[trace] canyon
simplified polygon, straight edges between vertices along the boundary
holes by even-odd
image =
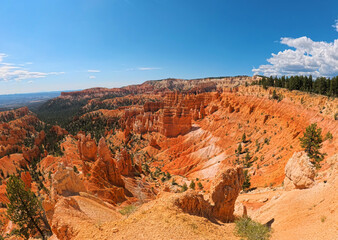
[[[337,192],[338,122],[335,118],[338,111],[338,99],[286,89],[251,85],[258,77],[234,77],[197,79],[193,80],[171,79],[148,81],[143,84],[111,89],[97,88],[74,92],[66,92],[46,103],[42,110],[55,109],[57,115],[76,108],[77,115],[72,115],[70,125],[49,124],[27,108],[0,112],[0,169],[2,173],[0,189],[0,215],[3,222],[1,229],[4,233],[10,233],[16,226],[5,217],[7,199],[6,194],[6,182],[11,174],[19,173],[26,186],[43,198],[42,204],[53,233],[50,239],[221,239],[240,239],[234,232],[236,218],[248,216],[264,225],[272,220],[272,239],[333,239],[337,234]],[[299,140],[309,125],[314,123],[322,129],[323,143],[320,151],[325,154],[320,169],[314,169]],[[44,178],[43,183],[50,193],[39,188],[38,182],[25,169],[37,160],[36,167]],[[244,191],[245,171],[250,177],[251,188]],[[280,99],[273,99],[274,90]]]

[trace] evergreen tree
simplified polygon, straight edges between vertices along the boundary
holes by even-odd
[[[15,234],[26,239],[38,233],[40,234],[43,239],[47,239],[47,235],[52,235],[51,229],[46,219],[44,219],[43,209],[39,200],[35,194],[28,188],[26,188],[24,183],[19,177],[12,175],[9,179],[6,186],[7,198],[9,199],[9,203],[7,205],[7,215],[10,220],[17,225],[18,229],[16,229],[12,232]]]
[[[189,186],[190,188],[195,190],[195,184],[194,180],[192,180]]]
[[[188,188],[187,184],[185,183],[184,183],[181,189],[182,192],[185,192]]]
[[[246,135],[247,134],[243,133],[242,138],[242,142],[245,143],[246,143],[247,139],[246,141]]]
[[[304,136],[299,138],[301,143],[301,147],[305,149],[304,150],[312,160],[311,162],[318,168],[320,168],[320,161],[322,161],[324,156],[324,154],[320,153],[319,150],[322,146],[322,142],[323,142],[321,134],[322,130],[321,128],[317,128],[317,124],[315,123],[307,127],[305,133],[304,131]]]
[[[241,154],[242,152],[242,147],[241,143],[240,143],[237,150],[238,154]]]
[[[250,188],[251,184],[250,182],[251,178],[250,173],[249,175],[248,170],[244,170],[244,182],[242,186],[242,187],[244,191],[248,190]]]

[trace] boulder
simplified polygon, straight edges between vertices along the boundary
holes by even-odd
[[[315,169],[308,156],[303,150],[302,152],[298,152],[294,153],[292,157],[289,160],[285,167],[285,171],[284,188],[288,190],[293,189],[305,189],[310,187],[314,184],[315,170]]]

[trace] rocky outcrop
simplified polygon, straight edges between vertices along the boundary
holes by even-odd
[[[69,132],[57,125],[55,125],[49,130],[54,133],[58,136],[61,136],[69,134],[67,133]]]
[[[73,169],[69,168],[66,168],[63,164],[59,164],[57,171],[52,175],[52,196],[53,198],[58,197],[55,195],[68,196],[75,195],[79,193],[80,192],[85,192],[86,190],[84,184],[77,174],[75,173]]]
[[[21,176],[20,176],[25,185],[26,188],[31,188],[32,186],[32,178],[29,172],[21,172]]]
[[[160,133],[167,137],[175,137],[179,135],[183,135],[189,132],[192,126],[192,118],[189,110],[185,108],[177,107],[176,109],[166,108],[164,111],[160,121],[161,121]]]
[[[80,210],[80,206],[78,204],[74,199],[70,198],[62,198],[56,203],[55,207],[53,217],[51,224],[52,231],[56,235],[57,239],[63,240],[67,240],[72,239],[77,236],[82,226],[73,227],[72,221],[77,220],[78,223],[82,223],[83,219],[88,219],[88,217]]]
[[[111,203],[118,203],[122,202],[126,200],[124,190],[125,185],[120,173],[117,168],[115,160],[113,159],[110,151],[106,143],[104,138],[102,137],[99,142],[98,149],[98,158],[94,163],[90,170],[89,175],[88,191],[107,201]]]
[[[155,112],[159,110],[164,108],[164,103],[162,102],[148,102],[144,104],[144,112]]]
[[[235,202],[239,194],[242,189],[243,181],[244,183],[244,178],[243,169],[238,167],[239,168],[229,168],[224,171],[217,176],[216,177],[210,189],[210,200],[212,204],[213,208],[213,216],[222,221],[225,222],[233,221],[234,219],[233,213],[234,211]]]
[[[124,149],[123,149],[119,155],[117,157],[117,166],[120,173],[125,176],[131,176],[134,171],[134,170],[130,154]]]
[[[310,160],[308,156],[305,152],[297,152],[293,154],[293,155],[289,160],[285,167],[285,171],[284,188],[287,189],[305,189],[310,187],[314,184],[315,170],[315,169]]]
[[[79,141],[78,142],[78,147],[80,158],[85,161],[95,161],[97,153],[97,147],[95,141],[96,140],[91,139],[91,135],[89,133],[86,137],[82,134],[78,134]]]
[[[29,163],[30,163],[35,160],[39,157],[41,152],[40,151],[38,147],[36,146],[35,145],[32,149],[28,148],[23,148],[22,151],[24,159]]]
[[[193,215],[196,215],[219,220],[223,222],[229,222],[234,220],[234,209],[236,200],[241,190],[244,179],[243,169],[238,167],[236,168],[229,168],[217,176],[212,184],[208,198],[210,200],[205,200],[202,194],[192,190],[190,190],[181,195],[174,203],[183,210],[183,211]]]

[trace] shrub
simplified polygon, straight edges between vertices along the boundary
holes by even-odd
[[[259,223],[252,220],[248,217],[243,217],[235,221],[236,226],[235,229],[238,236],[246,238],[248,240],[268,240],[270,237],[270,229],[265,225]]]
[[[171,179],[171,175],[168,171],[166,175],[167,180],[170,180]]]
[[[128,217],[131,213],[135,212],[136,208],[136,206],[132,205],[127,205],[129,206],[125,206],[122,210],[118,211],[123,215],[127,215]]]
[[[73,170],[75,173],[79,173],[79,172],[76,166],[73,166]]]
[[[195,190],[195,184],[194,180],[192,180],[189,186],[190,188]]]
[[[187,184],[185,182],[181,188],[181,192],[185,192],[188,188]]]
[[[204,189],[203,188],[203,186],[201,182],[197,182],[199,183],[197,184],[200,190]]]
[[[326,136],[325,137],[326,140],[332,140],[333,138],[333,136],[331,132],[327,132]]]
[[[172,178],[172,185],[177,185],[177,184],[174,178]]]

